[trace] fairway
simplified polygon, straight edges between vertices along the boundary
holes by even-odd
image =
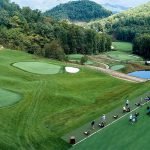
[[[111,70],[116,70],[114,71],[121,69],[125,67],[124,65],[115,65],[111,67]]]
[[[112,51],[105,53],[110,57],[116,60],[125,61],[132,60],[133,61],[142,60],[142,58],[135,55],[132,55],[128,53],[119,51]]]
[[[61,67],[57,65],[51,64],[40,62],[19,62],[15,63],[12,65],[18,68],[31,73],[42,74],[56,74],[60,72]]]
[[[132,125],[129,121],[129,114],[131,114],[131,113],[127,114],[124,118],[122,118],[111,125],[101,130],[92,136],[88,138],[80,143],[72,147],[70,150],[142,150],[146,150],[150,149],[149,139],[150,131],[149,127],[150,121],[150,116],[148,116],[146,115],[147,109],[146,111],[147,105],[146,103],[146,105],[140,108],[133,112],[132,113],[133,115],[135,112],[139,112],[139,114],[140,114],[137,122],[133,124]]]
[[[124,52],[131,52],[132,50],[132,43],[128,42],[112,42],[112,46],[114,47],[114,50],[116,50]]]
[[[14,92],[3,89],[0,89],[0,108],[3,107],[9,106],[14,104],[21,100],[21,95]]]
[[[106,53],[107,56],[116,60],[123,61],[136,61],[143,60],[142,58],[136,55],[133,55],[132,52],[132,43],[126,42],[112,42],[112,46],[114,47],[114,50]]]

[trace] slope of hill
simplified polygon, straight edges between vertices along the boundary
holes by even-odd
[[[66,19],[73,21],[88,21],[93,20],[99,18],[103,18],[107,17],[111,15],[111,11],[107,10],[100,5],[94,2],[85,0],[80,0],[82,1],[73,1],[63,4],[61,4],[50,10],[45,12],[45,15],[50,16],[54,17],[52,18],[63,19],[61,20]]]
[[[140,6],[133,9],[129,9],[128,11],[123,12],[119,14],[116,14],[102,20],[97,21],[89,23],[88,25],[96,30],[104,32],[105,31],[111,34],[113,34],[113,36],[120,40],[131,41],[135,38],[136,35],[146,33],[150,33],[150,2]]]

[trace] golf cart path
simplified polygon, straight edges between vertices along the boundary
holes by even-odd
[[[132,82],[140,83],[141,82],[145,82],[148,80],[140,78],[127,75],[127,74],[122,73],[108,69],[103,69],[105,68],[98,67],[87,65],[86,66],[86,67],[92,69],[100,71],[108,74],[114,77],[118,78]]]

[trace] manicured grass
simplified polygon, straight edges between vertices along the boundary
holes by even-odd
[[[92,61],[89,60],[83,64],[87,65],[92,65],[94,63]]]
[[[117,60],[124,61],[132,60],[133,61],[142,60],[142,58],[135,55],[123,52],[119,51],[111,51],[107,53],[108,56],[112,58]]]
[[[125,67],[124,65],[115,65],[111,67],[111,70],[117,70],[121,69]]]
[[[3,107],[12,105],[16,103],[21,100],[21,95],[20,95],[17,93],[3,89],[0,89],[0,107]]]
[[[20,69],[24,70],[28,72],[39,74],[56,74],[60,72],[61,67],[57,65],[45,63],[39,62],[19,62],[15,63],[12,65]]]
[[[142,150],[140,149],[146,150],[150,149],[149,138],[150,132],[149,128],[150,120],[150,116],[147,116],[146,113],[147,112],[146,109],[147,105],[136,110],[137,113],[138,111],[140,115],[139,115],[137,123],[131,124],[129,121],[129,115],[128,115],[115,123],[106,128],[102,129],[102,130],[84,141],[70,149],[73,150],[85,150],[83,149],[90,150],[96,150],[100,149],[105,150]],[[134,111],[133,115],[135,113]]]
[[[116,60],[125,61],[135,61],[142,60],[142,58],[136,55],[133,55],[132,52],[132,43],[126,42],[112,42],[112,46],[113,46],[115,51],[111,51],[105,54],[108,54],[106,55]]]
[[[112,42],[112,46],[115,48],[113,49],[124,52],[131,52],[132,50],[132,43],[128,42]]]
[[[22,100],[14,105],[0,109],[0,149],[5,150],[66,150],[71,146],[61,139],[62,136],[71,131],[98,117],[102,114],[108,112],[124,103],[125,98],[128,95],[130,99],[139,95],[149,90],[150,86],[149,82],[137,84],[117,79],[99,72],[83,68],[80,68],[80,72],[76,74],[61,73],[61,74],[44,75],[34,74],[21,70],[11,65],[16,62],[39,62],[55,64],[62,67],[64,63],[48,59],[40,58],[33,55],[30,55],[23,52],[8,50],[0,51],[0,88],[7,89],[14,91],[22,95]]]
[[[69,60],[79,60],[80,62],[80,59],[85,55],[79,54],[72,54],[68,55]]]

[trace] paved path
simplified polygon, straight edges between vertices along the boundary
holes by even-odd
[[[128,80],[129,81],[138,83],[142,82],[146,82],[148,80],[140,78],[127,75],[127,74],[122,73],[108,69],[103,69],[105,68],[98,67],[87,65],[86,66],[86,67],[92,69],[104,72],[105,73],[109,74],[117,78],[123,79],[124,80]]]

